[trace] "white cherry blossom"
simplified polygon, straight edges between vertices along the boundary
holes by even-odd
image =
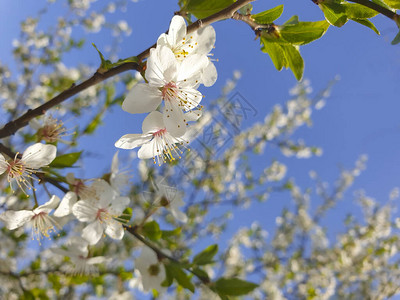
[[[65,256],[70,258],[70,262],[74,265],[66,268],[66,272],[76,275],[80,275],[97,273],[97,269],[96,265],[106,262],[107,258],[103,256],[90,257],[88,249],[88,242],[84,239],[80,237],[73,237],[66,243],[65,248],[67,249],[58,248],[54,248],[50,250],[56,254]]]
[[[24,210],[16,211],[10,210],[6,211],[0,215],[0,219],[4,222],[6,226],[9,230],[13,230],[23,226],[28,225],[32,227],[32,231],[33,237],[40,241],[44,237],[49,238],[51,233],[56,232],[56,229],[61,227],[58,223],[53,217],[49,215],[51,211],[57,207],[60,201],[59,197],[53,195],[49,201],[33,210]]]
[[[166,276],[165,269],[164,265],[159,261],[156,254],[151,249],[147,248],[143,248],[139,257],[135,259],[135,267],[139,270],[141,277],[141,282],[144,291],[150,291],[152,288],[160,292],[166,289],[160,285],[165,280]]]
[[[96,244],[101,238],[104,232],[113,239],[121,240],[124,235],[124,229],[121,223],[125,223],[125,220],[119,218],[130,201],[128,197],[120,197],[112,187],[105,180],[98,180],[93,183],[92,187],[96,189],[96,197],[79,200],[72,208],[73,213],[79,221],[90,223],[82,230],[82,237],[88,241],[90,245]]]
[[[191,55],[198,54],[207,56],[214,47],[216,36],[215,29],[211,26],[205,26],[190,34],[187,34],[187,30],[185,21],[183,17],[177,15],[172,18],[168,33],[161,34],[157,42],[157,46],[167,46],[172,50],[177,60],[181,62]],[[210,58],[202,71],[200,82],[207,86],[213,85],[217,79],[217,71]]]
[[[150,50],[150,56],[147,61],[147,66],[145,74],[148,83],[140,83],[135,85],[130,91],[122,104],[122,108],[129,113],[145,113],[153,111],[164,101],[163,117],[165,125],[169,133],[176,137],[184,135],[186,131],[186,124],[184,111],[186,112],[198,107],[203,95],[197,90],[202,70],[208,64],[208,60],[206,56],[198,54],[191,55],[181,63],[177,61],[171,49],[165,46],[161,46]]]
[[[145,118],[142,125],[143,134],[127,134],[121,137],[115,144],[116,147],[123,149],[132,149],[141,146],[140,150],[138,152],[138,157],[141,159],[146,159],[153,158],[153,161],[159,165],[168,161],[172,161],[177,158],[181,158],[182,151],[178,146],[184,146],[189,142],[183,137],[174,137],[168,130],[164,122],[163,116],[160,112],[154,111]],[[199,111],[192,111],[185,114],[186,118],[185,121],[193,121],[199,117],[201,112]]]
[[[12,182],[17,182],[17,184],[25,193],[25,188],[32,189],[31,179],[36,179],[31,175],[37,172],[40,168],[48,166],[55,158],[57,149],[54,145],[47,145],[39,143],[36,143],[25,150],[20,159],[19,157],[19,153],[16,153],[14,159],[10,161],[6,161],[3,155],[0,154],[0,174],[7,172],[7,179],[10,185],[12,189]]]

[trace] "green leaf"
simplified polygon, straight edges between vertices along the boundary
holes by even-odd
[[[343,3],[341,4],[345,9],[345,13],[349,19],[366,19],[371,18],[379,14],[378,13],[378,12],[365,6],[355,3]]]
[[[253,7],[251,3],[249,3],[239,9],[239,12],[244,15],[247,15],[251,14],[251,13],[253,9]]]
[[[183,230],[179,227],[178,227],[173,230],[162,230],[162,238],[167,238],[180,235],[181,234],[181,230]]]
[[[400,30],[399,32],[395,37],[393,41],[391,43],[392,45],[396,45],[396,44],[400,43]]]
[[[262,24],[270,24],[274,21],[280,17],[283,12],[284,5],[280,5],[276,7],[266,11],[253,15],[252,16],[252,17],[257,23]]]
[[[390,7],[394,9],[400,9],[400,0],[384,0],[385,3]]]
[[[97,51],[99,55],[101,62],[101,64],[97,71],[97,72],[102,73],[103,73],[110,69],[114,67],[116,67],[125,63],[134,62],[138,62],[138,58],[135,56],[130,57],[125,59],[119,59],[116,63],[112,63],[110,60],[106,60],[104,57],[104,56],[94,43],[92,43],[93,46]]]
[[[198,265],[204,265],[209,264],[213,262],[213,257],[217,254],[218,250],[218,245],[216,244],[212,245],[211,245],[206,248],[201,252],[196,255],[193,259],[193,264]]]
[[[379,35],[380,35],[380,32],[379,31],[372,22],[366,19],[351,19],[354,21],[371,29]]]
[[[189,13],[193,14],[196,18],[200,19],[205,18],[213,14],[218,12],[227,7],[235,2],[234,0],[188,0],[184,9],[186,11]]]
[[[276,68],[280,71],[283,67],[291,69],[297,80],[301,80],[303,74],[304,68],[304,62],[297,47],[290,44],[283,44],[271,42],[262,36],[260,40],[263,45],[261,50],[269,54]]]
[[[254,283],[246,281],[236,278],[219,278],[214,284],[214,286],[217,292],[222,295],[227,296],[238,296],[245,295],[249,293],[259,286],[258,285]]]
[[[326,19],[331,25],[339,27],[343,26],[347,21],[348,20],[347,16],[345,12],[345,8],[341,5],[337,3],[320,3],[319,6],[323,12]]]
[[[142,233],[147,237],[150,239],[154,240],[158,240],[160,239],[162,234],[158,223],[155,221],[152,221],[145,223],[142,228]]]
[[[184,272],[180,266],[174,263],[169,263],[165,265],[167,275],[168,273],[167,277],[168,279],[168,276],[173,277],[177,281],[179,285],[189,290],[194,294],[195,288],[187,274]]]
[[[284,25],[296,24],[299,23],[299,19],[297,15],[294,15],[283,24]]]
[[[296,24],[289,24],[278,27],[281,38],[285,41],[291,44],[300,45],[306,44],[311,42],[323,36],[329,27],[329,23],[325,21],[307,22],[299,22]]]
[[[292,45],[280,45],[284,50],[286,60],[288,64],[288,67],[291,69],[297,80],[301,80],[303,75],[304,69],[304,62],[297,47],[296,47]]]
[[[75,152],[62,155],[59,156],[55,158],[49,166],[55,168],[63,168],[72,167],[77,161],[80,157],[82,153],[82,151],[78,152]]]
[[[390,7],[382,0],[373,0],[371,1],[381,6],[394,12],[395,12],[395,9],[394,9]]]
[[[262,49],[261,50],[266,53],[268,53],[275,67],[278,71],[281,71],[283,67],[287,68],[286,60],[285,58],[283,49],[276,43],[270,42],[263,37],[261,37],[260,40],[263,45]]]

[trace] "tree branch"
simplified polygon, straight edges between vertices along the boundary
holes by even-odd
[[[74,85],[42,105],[32,110],[28,110],[25,114],[15,120],[8,122],[0,131],[0,139],[13,135],[20,129],[26,126],[30,120],[43,114],[48,110],[75,95],[88,88],[109,78],[129,70],[133,70],[142,71],[140,64],[130,62],[118,66],[107,71],[101,74],[97,72],[90,78],[78,85]],[[232,18],[235,12],[243,6],[256,0],[238,0],[233,4],[222,10],[206,18],[198,20],[189,26],[187,28],[187,33],[189,34],[204,26],[208,25],[221,20]],[[150,49],[156,47],[156,43],[136,56],[140,63],[150,55]]]

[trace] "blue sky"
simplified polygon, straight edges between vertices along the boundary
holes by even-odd
[[[260,158],[267,164],[276,156],[288,165],[288,177],[294,177],[299,185],[305,189],[313,184],[308,175],[310,170],[316,170],[324,180],[333,183],[342,167],[352,167],[356,159],[362,154],[367,154],[369,158],[367,169],[356,181],[352,191],[362,188],[371,196],[385,202],[391,189],[399,185],[400,171],[400,99],[398,95],[400,71],[400,47],[389,45],[396,33],[396,25],[388,19],[379,16],[373,19],[382,35],[378,36],[371,30],[358,24],[350,22],[341,28],[330,27],[323,38],[300,48],[305,62],[305,77],[310,80],[315,91],[322,89],[338,74],[341,79],[334,87],[325,109],[313,113],[314,125],[310,128],[301,128],[294,137],[305,139],[307,144],[321,147],[324,151],[322,156],[309,159],[284,158],[268,152]],[[256,121],[261,121],[276,103],[282,104],[289,99],[288,90],[297,83],[290,70],[277,72],[267,54],[260,52],[259,41],[254,40],[254,34],[246,24],[237,21],[229,20],[214,25],[217,35],[217,40],[214,55],[220,60],[217,64],[219,79],[213,87],[201,90],[206,96],[204,104],[207,109],[207,99],[213,99],[218,96],[222,87],[234,70],[240,70],[243,75],[236,88],[257,110],[258,114],[241,125],[246,128]],[[112,15],[114,19],[121,18],[126,20],[132,28],[132,34],[125,38],[118,51],[121,58],[135,55],[154,43],[159,35],[167,29],[174,11],[178,10],[177,1],[169,0],[157,1],[141,0],[137,3],[129,2],[126,12]],[[89,161],[92,176],[108,168],[112,156],[115,150],[113,144],[124,133],[139,133],[143,116],[133,116],[115,108],[106,117],[105,124],[95,136],[85,139],[80,148],[100,152],[104,166],[99,168],[98,161]],[[27,16],[34,14],[44,1],[19,1],[0,1],[2,16],[0,20],[0,61],[8,63],[11,59],[11,40],[17,37],[19,22]],[[235,217],[231,229],[250,225],[254,219],[264,220],[267,229],[271,229],[282,205],[290,202],[288,195],[277,195],[261,206],[258,204]],[[275,22],[281,24],[295,13],[303,21],[323,20],[323,14],[311,0],[298,1],[283,1],[285,6],[284,14]],[[88,42],[95,42],[100,49],[106,44],[102,35],[91,34],[82,53],[69,55],[65,64],[75,66],[82,62],[90,62],[95,66],[99,59]],[[326,221],[327,225],[336,225],[337,218],[343,219],[347,212],[360,213],[352,200],[352,192],[348,192],[339,207]],[[280,5],[282,1],[266,1],[259,0],[254,5],[254,11],[258,12]],[[64,12],[61,4],[54,8],[55,16]],[[102,5],[107,1],[100,1],[94,5]],[[340,230],[333,228],[336,233]]]

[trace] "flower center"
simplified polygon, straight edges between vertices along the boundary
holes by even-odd
[[[157,276],[160,272],[160,268],[158,264],[152,264],[154,265],[150,265],[148,269],[148,273],[152,276]]]
[[[193,36],[188,36],[183,38],[181,42],[176,45],[172,50],[175,55],[176,59],[180,61],[184,59],[191,53],[195,51],[195,47],[197,47],[198,43],[194,40]]]
[[[24,162],[17,158],[13,161],[9,162],[7,169],[8,175],[9,178],[12,179],[22,176],[25,171],[25,166]]]
[[[162,129],[161,129],[156,132],[153,133],[153,137],[162,137],[166,132],[166,128]]]
[[[97,212],[96,217],[100,222],[107,221],[108,221],[112,218],[106,208],[99,208]]]
[[[12,181],[16,181],[19,188],[26,194],[25,189],[26,188],[30,190],[33,188],[33,183],[32,185],[31,180],[38,180],[31,175],[36,172],[36,170],[27,166],[24,161],[18,158],[18,154],[17,152],[13,161],[7,162],[7,179],[10,185],[12,192],[13,190]]]
[[[41,212],[39,213],[34,215],[31,220],[32,224],[32,228],[33,236],[34,237],[40,242],[40,240],[44,237],[45,237],[49,238],[50,234],[56,232],[56,227],[59,227],[56,221],[48,215],[49,214],[45,212]]]
[[[179,94],[179,89],[175,83],[173,82],[168,82],[162,89],[162,96],[165,101],[169,101],[177,99]]]
[[[162,163],[166,163],[168,161],[175,161],[176,157],[180,159],[183,152],[179,147],[180,146],[186,149],[189,149],[185,146],[188,142],[181,138],[175,138],[170,135],[165,128],[153,133],[153,139],[152,141],[154,149],[154,155],[153,160],[156,165],[158,162],[159,167]]]

